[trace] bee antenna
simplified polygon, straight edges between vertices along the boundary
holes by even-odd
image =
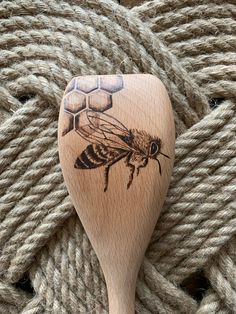
[[[161,152],[159,153],[164,156],[169,159],[171,158],[167,155]]]
[[[159,167],[159,171],[160,175],[162,174],[161,167],[161,165],[158,159],[156,159],[158,163]]]

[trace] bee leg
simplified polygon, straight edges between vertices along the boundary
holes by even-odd
[[[159,160],[157,159],[158,164],[159,168],[159,172],[161,176],[162,174],[161,165]]]
[[[130,160],[132,156],[132,152],[130,155],[129,153],[126,159],[126,164],[130,169],[129,180],[127,185],[127,189],[129,188],[133,180],[133,176],[135,171],[135,167],[134,165],[130,163]]]
[[[140,169],[141,168],[147,167],[146,166],[148,163],[148,158],[144,158],[146,159],[143,159],[143,163],[138,166],[137,169],[137,177],[139,175]]]
[[[105,166],[104,174],[105,180],[104,192],[106,192],[108,187],[109,177],[109,173],[110,167],[123,158],[127,156],[127,152],[123,153],[118,155]]]
[[[108,187],[109,172],[110,166],[111,165],[109,165],[105,167],[104,173],[105,181],[104,192],[106,192]]]
[[[135,166],[131,164],[127,165],[129,166],[130,170],[129,180],[127,185],[127,189],[130,187],[133,180],[133,176],[135,171]]]

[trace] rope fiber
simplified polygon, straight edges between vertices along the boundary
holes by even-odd
[[[139,274],[136,293],[136,312],[142,314],[236,314],[236,75],[236,0],[151,0],[130,10],[111,0],[13,0],[0,3],[0,170],[0,314],[10,313],[34,314],[53,313],[57,314],[98,313],[107,313],[107,295],[105,283],[99,263],[73,207],[64,184],[58,158],[57,137],[57,121],[61,98],[67,83],[73,76],[89,74],[150,73],[159,77],[166,86],[173,106],[176,128],[176,159],[172,178],[166,201],[152,238]],[[204,286],[196,287],[193,294],[185,283],[200,274],[204,279]],[[200,288],[202,297],[196,296]]]

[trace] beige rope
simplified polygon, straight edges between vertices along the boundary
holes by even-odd
[[[139,275],[136,293],[136,312],[144,314],[158,313],[169,314],[228,314],[236,312],[236,203],[236,82],[236,0],[221,1],[217,0],[154,0],[129,10],[110,0],[51,0],[15,0],[0,2],[0,109],[5,113],[0,128],[0,313],[36,314],[41,313],[107,313],[107,298],[104,280],[98,261],[69,199],[63,180],[58,160],[57,143],[57,125],[58,111],[62,94],[67,83],[74,75],[102,73],[151,73],[161,78],[167,88],[173,105],[177,134],[175,167],[166,202],[154,233]],[[183,282],[198,271],[202,271],[209,282],[209,286],[200,303],[182,288]],[[29,275],[34,293],[26,293],[15,283]],[[220,107],[210,110],[209,101],[213,98],[221,99]]]

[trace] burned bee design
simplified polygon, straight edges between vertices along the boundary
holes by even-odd
[[[131,186],[135,172],[138,176],[140,169],[147,166],[149,159],[157,160],[160,176],[162,170],[158,156],[162,155],[167,158],[170,158],[161,151],[162,147],[161,139],[157,137],[153,137],[146,132],[135,129],[127,129],[123,124],[113,117],[103,112],[112,108],[112,95],[120,91],[124,88],[123,75],[116,75],[114,76],[95,76],[84,78],[74,78],[67,87],[64,99],[65,125],[62,135],[62,137],[73,130],[83,138],[90,143],[75,161],[74,167],[77,169],[94,169],[103,166],[105,180],[104,191],[107,191],[110,170],[113,165],[123,159],[125,160],[125,164],[129,169],[129,179],[127,185],[127,189]]]
[[[160,162],[157,156],[162,155],[167,158],[170,158],[161,151],[162,144],[160,138],[150,136],[147,132],[134,129],[127,129],[123,124],[113,117],[107,114],[94,112],[90,110],[85,112],[88,123],[83,125],[75,131],[90,143],[80,155],[75,162],[74,167],[78,169],[92,169],[104,166],[104,174],[105,180],[104,191],[107,191],[109,178],[109,171],[113,165],[122,159],[125,159],[125,163],[129,170],[129,180],[127,184],[127,189],[131,186],[135,171],[137,175],[140,173],[140,169],[147,166],[149,159],[157,160],[160,176],[162,171]]]

